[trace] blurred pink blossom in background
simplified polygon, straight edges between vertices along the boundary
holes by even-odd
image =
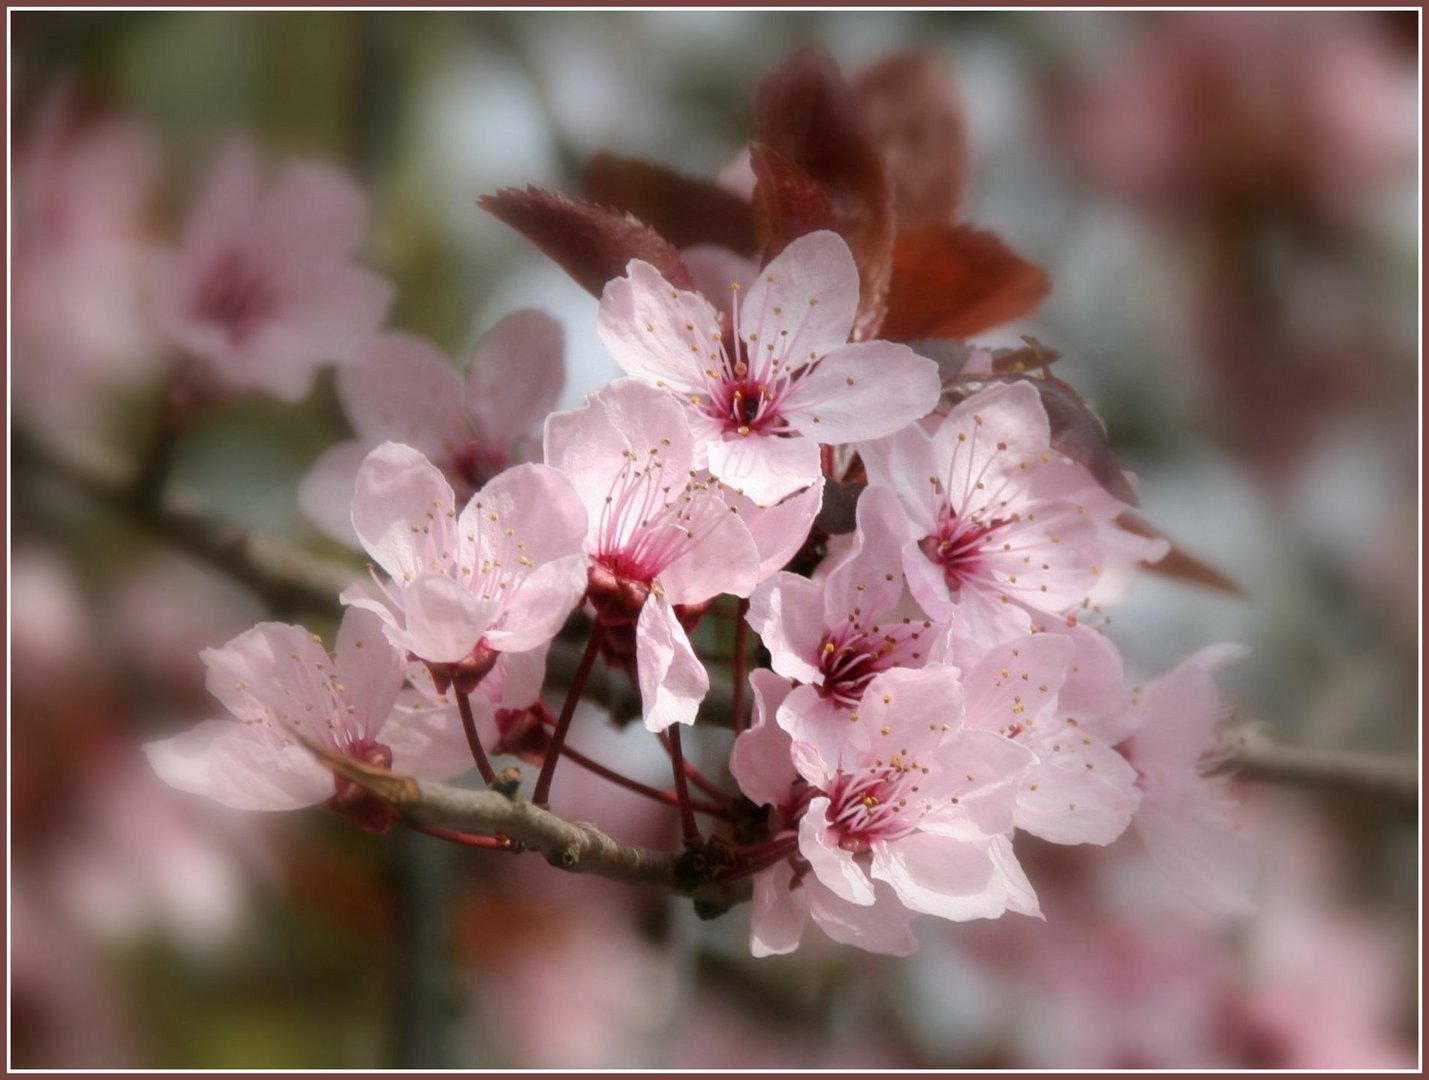
[[[384,321],[394,295],[390,282],[350,259],[366,231],[368,212],[365,195],[346,177],[329,167],[310,164],[288,165],[265,194],[261,190],[254,149],[242,141],[230,147],[217,162],[187,222],[183,244],[161,261],[154,273],[153,295],[158,325],[183,349],[206,362],[221,383],[242,389],[261,389],[288,401],[298,401],[309,392],[317,368],[324,363],[348,363]]]

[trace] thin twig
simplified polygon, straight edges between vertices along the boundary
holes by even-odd
[[[468,694],[464,691],[453,687],[459,713],[467,741],[482,780],[489,785],[495,781],[496,777],[494,770],[480,742]]]
[[[140,458],[126,494],[136,507],[146,513],[151,513],[162,501],[176,455],[178,444],[192,414],[193,400],[188,385],[188,362],[181,362],[171,373],[164,391],[149,443]]]
[[[567,745],[562,748],[562,755],[578,766],[616,785],[671,807],[679,807],[678,796],[672,792],[658,789],[630,778],[590,758]],[[730,815],[727,807],[691,798],[690,805],[696,812],[727,819]]]
[[[533,795],[533,801],[539,806],[548,806],[549,793],[555,771],[573,715],[600,650],[605,628],[600,622],[594,622],[586,648],[575,674],[568,687],[567,694],[557,721]]]
[[[731,870],[721,874],[717,878],[721,883],[728,884],[750,877],[800,852],[797,836],[790,836],[781,839],[740,851],[741,863]]]
[[[681,771],[683,776],[706,793],[719,800],[728,802],[731,796],[717,784],[702,774],[694,765],[687,761],[681,756]],[[662,744],[673,761],[680,752],[680,748],[673,744],[676,731],[672,728],[658,734]]]
[[[438,839],[463,846],[489,850],[516,852],[523,850],[520,844],[508,837],[502,836],[481,835],[462,832],[440,826],[408,822],[408,826],[413,830]]]
[[[687,846],[699,844],[701,837],[691,805],[688,782],[681,744],[679,725],[674,725],[666,733],[667,739],[666,744],[670,755],[676,793],[681,816],[682,838]]]

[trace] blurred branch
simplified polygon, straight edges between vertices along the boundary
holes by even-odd
[[[338,607],[337,595],[359,575],[357,570],[314,556],[298,547],[213,517],[195,498],[182,492],[171,492],[161,501],[154,499],[142,481],[142,476],[95,450],[55,446],[16,429],[13,439],[18,456],[150,532],[157,538],[205,562],[250,588],[278,612],[297,608],[331,612]]]
[[[1418,804],[1419,785],[1416,761],[1359,752],[1286,746],[1263,742],[1244,745],[1235,752],[1223,768],[1234,773],[1239,779],[1372,797],[1412,815]]]

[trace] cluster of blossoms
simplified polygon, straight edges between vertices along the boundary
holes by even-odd
[[[1245,904],[1245,869],[1221,786],[1205,773],[1223,713],[1210,672],[1230,651],[1204,651],[1138,693],[1095,615],[1137,565],[1162,558],[1168,544],[1127,525],[1134,490],[1078,396],[1048,372],[1046,351],[968,349],[966,337],[1029,310],[1045,290],[1036,270],[897,175],[899,131],[878,132],[879,110],[901,91],[878,70],[847,87],[818,53],[803,53],[760,89],[760,138],[722,186],[679,177],[668,190],[756,226],[703,236],[669,226],[674,204],[621,205],[629,164],[609,159],[592,176],[599,204],[538,192],[504,192],[487,203],[600,295],[595,331],[625,374],[569,412],[551,412],[563,374],[561,330],[537,311],[509,316],[480,343],[465,381],[421,338],[379,330],[391,290],[349,259],[365,216],[360,197],[325,172],[296,168],[262,201],[245,151],[229,156],[197,212],[190,241],[160,277],[172,336],[237,382],[296,398],[321,360],[344,359],[337,388],[358,438],[327,451],[302,488],[313,519],[371,557],[371,580],[348,589],[335,655],[301,628],[268,622],[205,655],[211,690],[233,715],[148,747],[155,769],[172,784],[248,810],[330,804],[376,832],[399,821],[399,811],[327,767],[332,755],[433,782],[476,768],[492,782],[490,755],[511,751],[542,764],[532,800],[546,804],[569,725],[597,657],[629,676],[646,727],[667,745],[674,774],[687,845],[716,884],[753,878],[752,950],[759,955],[794,950],[809,917],[831,939],[890,954],[912,951],[914,914],[964,921],[1040,911],[1013,843],[1019,830],[1056,844],[1108,845],[1131,827],[1185,892],[1223,910]],[[696,803],[680,751],[682,725],[732,725],[727,769],[740,791]],[[695,646],[700,622],[736,612],[733,717],[709,717],[710,671]],[[582,631],[590,636],[557,718],[542,699],[552,641]],[[769,664],[748,672],[747,630],[758,634]],[[797,141],[814,128],[836,152],[813,156]],[[822,108],[821,125],[793,123],[793,112]]]

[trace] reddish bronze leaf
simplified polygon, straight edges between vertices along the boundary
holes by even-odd
[[[750,257],[760,249],[755,235],[753,210],[748,201],[710,181],[696,178],[659,164],[601,153],[591,158],[585,169],[585,189],[588,200],[624,211],[647,223],[678,249],[702,243],[716,244]]]
[[[901,233],[894,250],[888,308],[880,336],[897,342],[924,338],[967,338],[1032,311],[1050,291],[1050,280],[1044,270],[1023,260],[993,233],[964,226],[927,226]]]
[[[1241,585],[1227,575],[1191,555],[1171,541],[1171,548],[1167,555],[1157,562],[1141,564],[1150,571],[1172,579],[1204,586],[1238,597],[1244,597],[1248,595]],[[1170,539],[1157,528],[1138,516],[1129,512],[1124,512],[1116,518],[1117,523],[1128,531],[1147,538]]]
[[[871,336],[881,321],[886,307],[895,224],[892,189],[881,154],[860,116],[857,105],[828,53],[820,46],[810,44],[761,81],[756,94],[756,128],[758,141],[781,153],[811,177],[823,191],[833,211],[837,229],[851,249],[860,274],[860,306],[854,329],[855,339]],[[756,203],[766,196],[756,188]],[[776,253],[766,249],[766,259]]]
[[[1048,374],[1044,377],[1028,379],[1038,390],[1049,419],[1051,446],[1087,468],[1100,485],[1113,496],[1133,506],[1139,506],[1139,499],[1111,449],[1105,427],[1086,401],[1071,385]]]
[[[902,229],[925,224],[944,224],[954,221],[967,186],[969,149],[965,119],[947,56],[940,50],[927,49],[892,53],[852,76],[849,86],[863,118],[879,146],[893,184],[898,224]]]
[[[777,255],[790,241],[814,231],[837,228],[833,208],[823,190],[811,176],[788,157],[771,147],[755,142],[750,145],[750,162],[758,183],[755,210],[755,221],[766,261]]]
[[[649,226],[623,212],[533,187],[522,189],[508,188],[480,198],[478,204],[523,235],[570,274],[574,280],[598,297],[609,280],[623,275],[630,260],[638,258],[654,265],[674,287],[693,289],[692,279],[676,248]]]

